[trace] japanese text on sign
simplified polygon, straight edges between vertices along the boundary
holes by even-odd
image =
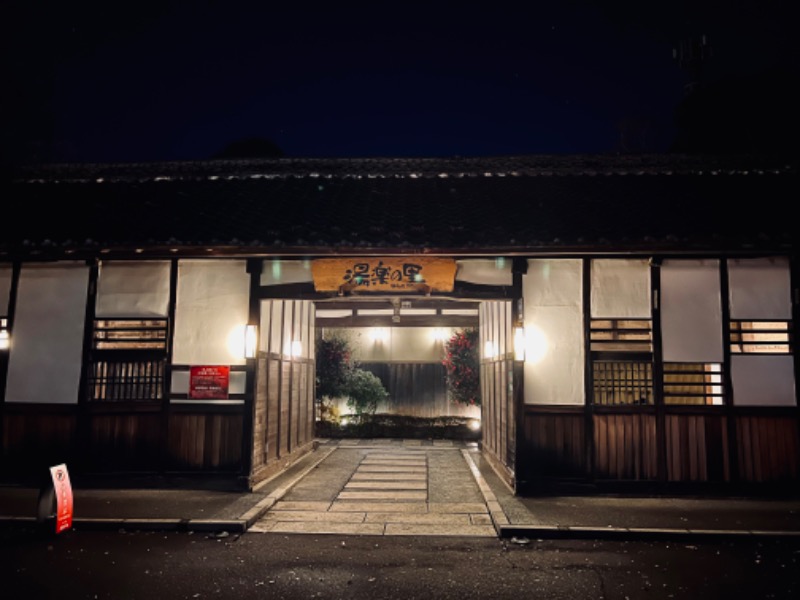
[[[347,269],[344,274],[343,282],[352,283],[358,286],[383,285],[387,284],[391,287],[404,287],[408,284],[426,283],[422,273],[422,265],[404,262],[399,268],[391,265],[384,265],[383,261],[379,261],[376,265],[366,262],[354,263],[352,269]]]
[[[449,258],[409,257],[357,258],[345,259],[320,259],[312,262],[312,272],[316,291],[340,291],[344,288],[355,291],[417,291],[421,290],[452,291],[456,269],[455,261]]]
[[[73,517],[73,495],[69,475],[65,464],[61,464],[50,468],[51,477],[53,482],[56,501],[56,533],[61,533],[67,530],[71,529]]]

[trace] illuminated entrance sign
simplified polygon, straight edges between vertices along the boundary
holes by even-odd
[[[320,259],[312,261],[312,274],[316,291],[400,292],[429,291],[449,292],[453,290],[457,263],[452,259],[421,257],[407,257],[360,258],[342,259]]]

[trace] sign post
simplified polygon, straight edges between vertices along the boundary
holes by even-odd
[[[61,464],[50,468],[51,477],[53,482],[56,504],[56,511],[55,530],[56,534],[61,533],[72,527],[73,514],[73,495],[69,475],[65,464]]]

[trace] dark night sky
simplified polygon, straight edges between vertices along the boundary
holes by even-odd
[[[671,50],[683,39],[705,33],[713,51],[705,72],[707,83],[748,77],[781,69],[798,74],[797,10],[790,1],[750,0],[679,2],[646,1],[454,2],[275,2],[138,0],[91,2],[4,0],[2,18],[4,94],[0,95],[4,161],[98,162],[207,159],[234,140],[252,137],[271,139],[287,156],[422,156],[593,153],[667,150],[675,137],[675,114],[689,76],[674,61]]]

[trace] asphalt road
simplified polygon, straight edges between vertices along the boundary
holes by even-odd
[[[540,540],[418,536],[396,537],[251,533],[225,535],[181,532],[105,531],[72,530],[57,536],[39,534],[21,527],[0,529],[0,594],[3,598],[114,599],[296,598],[369,599],[580,599],[626,600],[647,599],[787,599],[800,597],[800,539],[777,539],[714,543],[685,541],[680,543],[573,540]]]

